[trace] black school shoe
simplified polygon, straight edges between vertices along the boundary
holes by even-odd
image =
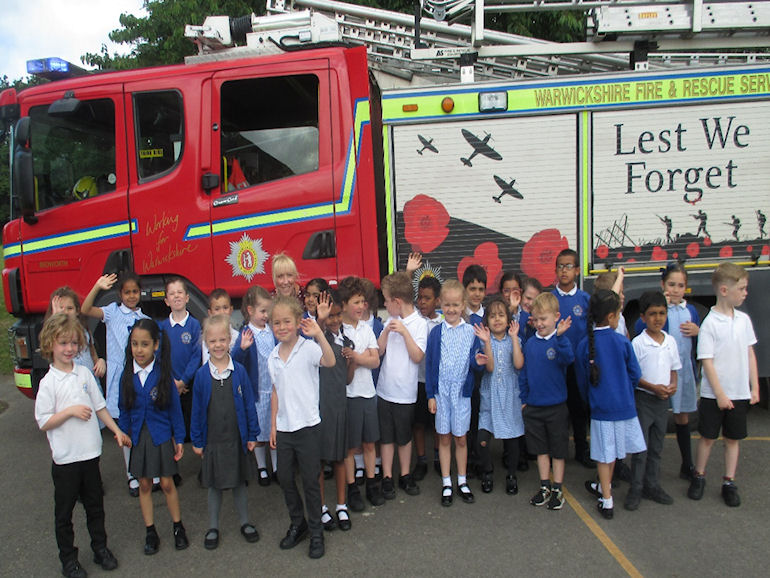
[[[263,487],[271,486],[271,479],[268,473],[266,468],[258,468],[258,484]]]
[[[392,477],[385,477],[382,479],[381,486],[382,496],[387,500],[392,500],[396,498],[396,493]]]
[[[175,547],[176,550],[182,550],[186,549],[189,545],[189,543],[184,526],[180,523],[178,527],[175,527],[173,531]]]
[[[94,563],[101,566],[103,570],[108,571],[115,570],[118,566],[118,561],[109,549],[105,547],[94,552],[94,557],[93,559]]]
[[[353,483],[354,484],[348,484],[347,503],[351,510],[355,512],[361,512],[365,510],[365,504],[364,502],[357,484]]]
[[[726,505],[732,507],[736,507],[740,506],[741,502],[740,497],[738,493],[737,486],[733,483],[722,483],[721,494],[723,499]]]
[[[146,538],[144,548],[144,555],[153,555],[157,553],[159,549],[160,540],[157,531],[153,530],[146,533]]]
[[[350,519],[349,513],[347,509],[341,509],[336,512],[337,516],[337,524],[341,531],[349,531],[352,527],[352,523]]]
[[[406,493],[411,496],[415,496],[420,494],[420,489],[418,485],[414,482],[413,476],[407,474],[399,477],[398,483],[398,487]]]
[[[64,564],[62,570],[62,575],[68,578],[87,578],[87,572],[79,563],[77,559],[71,560]]]
[[[705,476],[697,474],[694,474],[689,487],[687,495],[690,499],[694,500],[698,500],[702,499],[704,492],[706,481]]]
[[[324,556],[325,552],[324,538],[322,534],[319,536],[311,536],[308,556],[312,559],[318,559]]]
[[[600,500],[597,505],[597,508],[602,517],[609,520],[613,518],[614,514],[614,508],[605,508],[603,501]]]
[[[322,526],[325,531],[334,531],[337,527],[337,523],[330,510],[326,509],[327,510],[322,511],[321,520]]]
[[[481,488],[483,493],[491,493],[493,489],[493,475],[491,472],[487,472],[482,475],[481,482]]]
[[[249,523],[247,523],[241,526],[240,531],[245,540],[250,543],[254,543],[259,541],[260,537],[256,527]]]
[[[451,486],[444,486],[442,488],[441,501],[441,505],[447,507],[451,506],[453,502],[453,491]]]
[[[427,474],[428,469],[427,462],[418,460],[417,464],[415,466],[414,470],[412,474],[412,478],[416,481],[420,481],[424,479]]]
[[[506,478],[506,493],[510,495],[516,495],[518,492],[518,484],[516,476],[512,475],[508,475]]]
[[[308,526],[306,520],[303,520],[299,526],[291,524],[285,536],[281,541],[279,545],[280,549],[292,549],[303,539],[308,535]]]
[[[218,529],[211,528],[207,531],[204,538],[204,548],[210,550],[216,549],[219,544],[219,533]]]
[[[376,478],[366,479],[366,497],[373,506],[380,506],[385,503],[385,499],[382,494],[380,482],[376,480]]]
[[[469,487],[467,483],[458,485],[458,494],[462,500],[466,503],[473,503],[475,500],[475,498]]]

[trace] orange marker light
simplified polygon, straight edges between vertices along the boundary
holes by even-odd
[[[415,112],[418,110],[418,106],[415,104],[404,104],[402,107],[403,112]]]
[[[454,107],[454,102],[452,98],[450,97],[446,97],[442,100],[441,104],[441,108],[445,113],[449,113],[453,111]]]

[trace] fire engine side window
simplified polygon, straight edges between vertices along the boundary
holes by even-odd
[[[114,104],[111,99],[83,100],[71,114],[52,117],[47,114],[48,106],[38,106],[30,108],[31,126],[31,143],[36,191],[36,209],[40,210],[84,199],[114,190],[116,184],[115,165],[115,115]]]
[[[140,181],[149,179],[167,172],[177,164],[182,155],[184,127],[182,96],[176,91],[147,92],[133,95],[137,146],[137,158],[138,176]]]
[[[221,89],[221,115],[222,191],[226,192],[295,175],[305,174],[317,170],[319,161],[318,108],[319,81],[316,76],[308,74],[282,77],[252,78],[225,82]]]

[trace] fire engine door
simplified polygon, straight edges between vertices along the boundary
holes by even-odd
[[[76,89],[66,96],[60,89],[26,100],[23,113],[31,118],[30,140],[33,159],[36,223],[21,223],[25,308],[30,311],[45,311],[52,289],[68,284],[84,295],[106,268],[116,270],[118,261],[113,256],[129,251],[131,222],[128,217],[126,199],[128,176],[125,164],[126,152],[122,85],[114,84]]]
[[[305,61],[248,67],[214,74],[212,102],[212,166],[219,166],[220,187],[211,194],[211,234],[216,284],[235,296],[242,295],[250,284],[272,287],[271,256],[283,251],[295,259],[302,280],[336,274],[336,251],[334,225],[334,183],[332,167],[332,129],[328,62],[325,58]]]
[[[184,75],[162,79],[154,79],[126,85],[127,122],[130,145],[127,153],[132,185],[129,197],[130,215],[136,226],[132,233],[135,268],[141,275],[180,275],[206,295],[213,289],[213,269],[211,265],[211,245],[209,237],[188,238],[188,228],[209,220],[209,197],[201,187],[200,166],[201,96],[207,85],[207,79],[197,75]]]

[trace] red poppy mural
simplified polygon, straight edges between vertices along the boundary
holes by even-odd
[[[521,268],[526,275],[536,278],[544,287],[553,283],[555,276],[555,267],[556,257],[560,251],[569,247],[568,239],[557,229],[545,229],[534,234],[524,246],[522,251]]]
[[[492,242],[484,242],[477,246],[472,256],[466,256],[459,262],[457,270],[457,278],[462,279],[464,273],[468,266],[475,264],[480,265],[486,270],[487,276],[487,293],[495,293],[499,285],[499,281],[502,274],[502,262],[499,256],[498,246]]]
[[[403,212],[404,224],[404,234],[407,241],[411,246],[413,251],[429,254],[437,248],[446,238],[449,232],[448,226],[450,218],[449,214],[443,204],[428,195],[420,194],[405,203]]]

